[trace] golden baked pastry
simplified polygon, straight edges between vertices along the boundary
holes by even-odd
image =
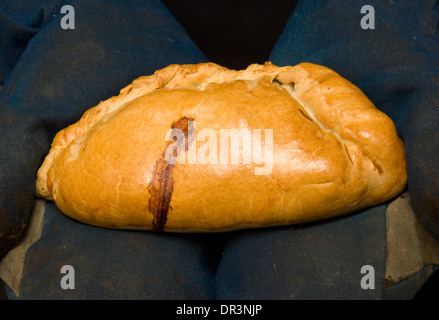
[[[301,223],[342,215],[384,202],[398,195],[406,185],[406,169],[404,147],[390,118],[378,110],[359,88],[326,67],[308,63],[292,66],[278,67],[268,62],[263,65],[254,64],[241,71],[230,70],[213,63],[190,65],[171,65],[148,76],[140,77],[115,96],[88,110],[78,122],[59,132],[55,137],[50,151],[37,174],[36,188],[37,196],[54,201],[62,212],[82,222],[102,227],[177,232],[210,232]]]

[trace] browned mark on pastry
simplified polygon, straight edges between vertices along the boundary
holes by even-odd
[[[380,163],[375,159],[363,150],[362,152],[363,156],[367,158],[370,161],[377,171],[379,175],[382,175],[384,171],[384,170]]]
[[[153,176],[149,186],[150,199],[149,200],[149,211],[154,217],[152,224],[153,231],[163,231],[165,225],[167,220],[167,216],[170,206],[174,183],[172,176],[172,172],[174,168],[175,164],[169,164],[165,156],[167,148],[176,140],[176,136],[173,141],[167,142],[164,150],[160,158],[156,162],[153,172]],[[188,141],[188,123],[193,120],[192,118],[184,117],[172,124],[171,128],[181,130],[185,136],[185,150],[187,151],[189,142]],[[176,149],[174,152],[174,156],[176,156]]]
[[[377,170],[379,174],[379,175],[383,174],[384,171],[382,167],[376,160],[372,159],[371,158],[371,162],[372,162],[374,166]]]
[[[313,121],[312,118],[309,117],[304,111],[299,108],[300,109],[298,109],[301,114],[307,119],[311,121]]]

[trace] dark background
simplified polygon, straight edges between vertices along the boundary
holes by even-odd
[[[211,61],[232,69],[242,69],[253,63],[264,63],[268,58],[287,21],[297,2],[293,0],[213,0],[164,0],[163,2],[170,10],[186,30],[200,49]]]
[[[202,0],[162,0],[189,34],[200,49],[211,61],[232,69],[242,69],[253,63],[263,63],[268,60],[269,55],[282,31],[297,2],[296,0]],[[430,299],[439,300],[439,272],[436,272],[424,285],[414,299]],[[0,299],[5,298],[2,285],[0,285]]]

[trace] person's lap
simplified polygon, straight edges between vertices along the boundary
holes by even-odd
[[[59,211],[53,203],[48,203],[45,209],[45,220],[41,238],[27,252],[24,271],[21,281],[20,299],[214,299],[214,274],[218,257],[216,247],[216,240],[212,235],[174,234],[165,233],[157,234],[151,232],[115,230],[93,227],[73,221]],[[65,273],[66,279],[73,276],[74,289],[62,288],[60,284]],[[63,266],[71,266],[73,273],[61,272]]]
[[[363,290],[360,285],[361,267],[367,264],[375,268],[377,284],[382,283],[385,255],[385,205],[337,219],[298,226],[242,231],[219,235],[186,235],[110,230],[83,225],[62,215],[54,204],[47,204],[43,237],[28,250],[21,288],[22,298],[189,298],[251,299],[330,298],[380,298],[380,291]],[[18,147],[11,169],[17,194],[27,191],[30,204],[34,173],[55,132],[79,117],[85,110],[111,95],[138,76],[148,74],[171,63],[194,63],[207,61],[179,26],[158,2],[149,3],[150,8],[131,10],[120,3],[116,5],[109,4],[87,11],[81,2],[73,3],[77,18],[75,30],[62,30],[59,26],[60,16],[47,23],[32,40],[11,74],[0,98],[13,118],[29,113],[19,128],[8,133]],[[437,86],[437,52],[426,58],[413,43],[412,34],[400,25],[406,22],[404,13],[391,11],[396,4],[373,3],[376,15],[376,30],[363,30],[360,25],[362,4],[354,2],[301,1],[298,5],[270,57],[271,62],[280,65],[292,65],[305,61],[322,64],[332,68],[359,86],[379,108],[393,118],[400,134],[408,143],[409,182],[420,195],[433,184],[420,184],[419,160],[431,167],[430,157],[413,159],[409,157],[426,144],[423,133],[430,130],[428,119],[438,110],[432,110],[434,97],[427,88]],[[75,290],[62,290],[59,285],[60,269],[64,265],[75,266],[78,281]],[[434,49],[434,39],[426,37],[434,26],[413,24],[414,36],[424,40],[419,44],[424,52]],[[419,18],[435,21],[430,7],[419,5]],[[34,154],[32,160],[26,159],[26,168],[17,180],[15,176],[24,155]],[[410,118],[417,111],[421,112],[417,119]],[[424,75],[436,73],[429,81]],[[221,243],[224,239],[224,251],[221,257]],[[123,24],[129,15],[131,24]],[[413,109],[415,99],[421,105]],[[27,140],[22,140],[23,133],[30,136]],[[15,202],[10,208],[19,207]]]

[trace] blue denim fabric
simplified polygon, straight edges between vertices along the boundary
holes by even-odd
[[[289,227],[271,228],[260,230],[237,232],[227,238],[222,258],[216,273],[216,298],[221,299],[260,299],[264,300],[305,299],[380,299],[385,269],[385,206],[383,205],[340,218]],[[363,266],[373,266],[375,289],[364,289],[361,285],[361,280],[368,272],[361,273]]]
[[[215,235],[209,234],[158,234],[150,232],[115,230],[95,227],[79,223],[62,214],[53,203],[49,203],[46,207],[44,228],[40,240],[30,248],[27,254],[20,295],[20,299],[214,299],[214,275],[218,258],[214,249]],[[63,265],[71,265],[74,269],[75,289],[62,289],[60,284],[63,276],[69,274],[60,272]]]
[[[46,206],[45,223],[41,239],[28,250],[21,286],[22,299],[214,299],[381,299],[385,267],[385,204],[336,219],[288,227],[271,228],[210,235],[192,234],[188,235],[109,230],[80,224],[63,215],[52,202]],[[6,83],[0,95],[0,143],[2,152],[0,156],[0,251],[6,252],[16,241],[29,216],[33,202],[35,173],[48,151],[55,133],[80,117],[84,111],[112,95],[139,76],[148,74],[171,63],[194,63],[208,61],[160,1],[71,1],[76,13],[76,30],[60,29],[62,1],[37,2],[24,8],[18,6],[19,1],[6,1],[0,11],[1,41],[10,45],[0,55],[0,72]],[[439,84],[438,1],[367,1],[375,10],[375,30],[363,30],[360,25],[362,1],[324,1],[308,0],[299,2],[269,59],[277,65],[292,65],[306,61],[326,65],[353,82],[383,111],[393,119],[406,146],[409,175],[408,186],[416,213],[431,233],[438,236],[438,158]],[[63,290],[60,286],[62,265],[73,265],[77,280],[75,290]],[[375,271],[375,289],[363,289],[360,284],[363,265],[373,266]]]

